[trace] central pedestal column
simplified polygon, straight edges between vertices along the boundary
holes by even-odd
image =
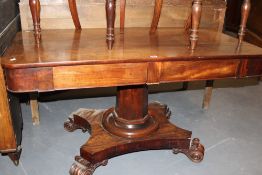
[[[116,106],[114,112],[110,115],[104,116],[102,123],[103,127],[109,132],[117,136],[128,138],[137,138],[146,136],[151,133],[152,133],[158,129],[158,123],[153,117],[148,114],[148,89],[146,85],[139,86],[130,86],[118,87],[117,91],[117,95]]]

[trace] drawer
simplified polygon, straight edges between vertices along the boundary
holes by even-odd
[[[170,82],[185,81],[198,80],[215,79],[231,77],[235,77],[237,76],[238,68],[240,61],[238,60],[213,60],[209,61],[205,60],[206,61],[181,61],[173,62],[171,61],[163,62],[161,69],[160,80],[160,82]]]
[[[124,85],[145,84],[147,80],[147,63],[123,63],[119,64],[112,64],[90,65],[64,66],[54,67],[53,73],[54,89],[70,89],[81,88],[100,87],[119,86]]]
[[[254,60],[249,60],[247,64],[247,72],[246,76],[261,76],[262,74],[262,59],[252,59]]]
[[[9,91],[16,92],[31,92],[36,91],[41,92],[46,91],[50,91],[54,90],[53,85],[53,81],[52,68],[46,67],[41,67],[39,68],[34,68],[14,69],[6,69],[5,71],[5,75],[7,88]]]

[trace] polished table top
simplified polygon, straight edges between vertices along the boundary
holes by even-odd
[[[117,30],[114,46],[112,50],[108,50],[104,34],[106,29],[85,29],[81,31],[69,30],[46,30],[42,32],[42,40],[39,46],[35,44],[34,39],[33,32],[26,32],[18,33],[13,43],[2,60],[2,65],[5,70],[7,86],[8,89],[14,92],[47,91],[70,89],[102,87],[147,84],[155,84],[167,82],[174,82],[215,79],[222,78],[235,78],[253,76],[258,76],[262,74],[262,48],[244,42],[238,47],[238,39],[219,33],[209,30],[202,29],[199,33],[198,45],[194,51],[189,49],[189,36],[182,28],[160,28],[156,34],[149,35],[149,28],[127,28],[123,35]]]
[[[120,63],[161,61],[194,60],[214,59],[243,58],[262,58],[262,49],[253,45],[243,42],[240,50],[236,51],[238,40],[230,36],[210,30],[201,29],[199,33],[199,41],[196,49],[193,53],[189,48],[189,35],[181,28],[160,28],[155,35],[149,35],[149,28],[127,28],[122,36],[119,31],[116,31],[116,38],[113,50],[108,50],[104,34],[106,29],[83,29],[82,31],[68,30],[46,30],[42,31],[42,39],[41,44],[37,47],[34,40],[33,32],[26,32],[18,33],[13,43],[2,60],[2,66],[6,68],[17,68],[34,67],[49,66],[66,65],[87,64]]]

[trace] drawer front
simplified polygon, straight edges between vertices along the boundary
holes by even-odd
[[[247,66],[247,76],[261,76],[262,74],[262,59],[255,59],[253,60],[249,60]]]
[[[237,75],[239,65],[240,61],[238,60],[213,60],[211,61],[190,61],[164,62],[162,65],[160,79],[161,82],[184,81],[197,80],[216,79],[230,77],[236,77]]]
[[[53,71],[54,89],[69,89],[80,88],[101,87],[118,86],[125,85],[142,84],[146,83],[147,79],[147,63],[142,63],[144,64],[138,63],[127,64],[114,64],[92,65],[85,65],[71,66],[53,67]]]
[[[42,67],[38,68],[34,68],[14,69],[7,69],[5,70],[6,82],[8,90],[14,92],[25,92],[40,91],[38,92],[46,91],[50,91],[54,90],[53,85],[53,77],[52,68],[46,67]]]
[[[243,59],[241,62],[241,64],[239,72],[239,77],[244,78],[242,77],[246,77],[261,76],[262,74],[262,59],[253,59],[247,60],[249,59]]]

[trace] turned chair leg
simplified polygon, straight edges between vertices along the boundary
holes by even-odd
[[[39,111],[39,107],[37,98],[37,94],[33,93],[31,94],[30,95],[30,103],[32,118],[33,125],[39,125],[40,123]]]
[[[76,0],[68,0],[69,7],[71,14],[75,27],[77,30],[81,30],[81,25],[79,19],[77,8],[76,4]]]
[[[238,33],[239,37],[239,44],[241,44],[244,38],[245,34],[247,21],[251,7],[251,5],[250,0],[244,0],[243,5],[242,3],[241,14],[241,21],[240,28]]]
[[[40,9],[41,11],[40,1],[38,0],[29,0],[29,3],[32,16],[34,29],[35,40],[37,44],[39,44],[41,39],[41,35],[40,18]]]
[[[163,0],[155,0],[155,4],[153,17],[151,25],[150,33],[152,34],[155,33],[156,29],[157,29],[161,13],[162,6],[163,2]]]
[[[202,8],[202,0],[193,0],[192,10],[191,25],[190,43],[190,45],[191,50],[194,50],[196,48],[198,37],[198,32],[200,23]]]
[[[203,109],[207,110],[209,107],[212,95],[213,86],[214,82],[214,80],[207,80],[206,83],[206,85],[203,99],[202,108]]]
[[[248,18],[251,7],[251,3],[250,0],[244,0],[242,4],[241,11],[241,19],[240,28],[238,34],[238,44],[236,48],[236,52],[239,52],[241,47],[241,45],[244,39],[246,29],[246,25]]]
[[[105,8],[106,12],[107,27],[107,31],[106,38],[108,49],[111,50],[113,48],[114,38],[115,37],[114,34],[115,15],[116,1],[117,0],[106,0]]]

